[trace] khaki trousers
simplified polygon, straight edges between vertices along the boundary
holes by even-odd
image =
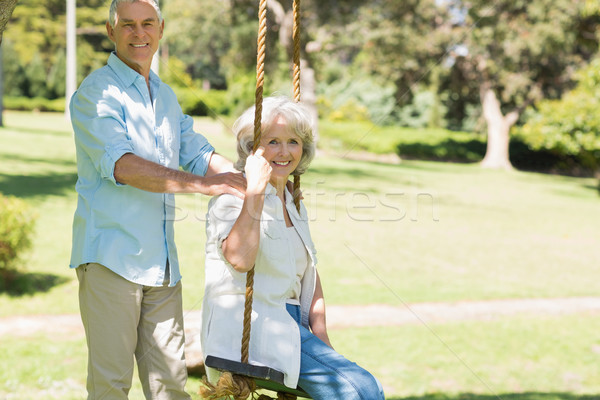
[[[184,340],[181,282],[173,287],[149,287],[130,282],[100,264],[90,263],[79,266],[76,270],[79,282],[79,298],[82,321],[85,329],[88,349],[88,373],[87,382],[88,400],[116,400],[127,399],[132,380],[134,367],[134,355],[138,366],[139,376],[146,399],[167,400],[191,399],[184,389],[187,379],[187,372],[184,355]]]

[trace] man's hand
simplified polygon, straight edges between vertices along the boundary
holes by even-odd
[[[226,172],[202,178],[202,188],[200,192],[206,195],[213,196],[223,194],[231,194],[243,199],[245,194],[246,186],[246,180],[241,172]]]

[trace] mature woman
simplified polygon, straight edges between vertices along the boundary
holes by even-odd
[[[269,366],[283,372],[285,385],[294,388],[298,385],[315,399],[375,400],[384,398],[382,387],[370,373],[341,356],[332,348],[327,333],[323,293],[316,267],[316,251],[310,235],[306,210],[298,198],[296,205],[287,185],[289,175],[300,175],[305,172],[315,153],[310,116],[303,106],[285,97],[273,97],[264,99],[262,117],[262,135],[259,149],[252,154],[254,108],[249,109],[235,122],[234,129],[237,135],[239,159],[235,167],[246,172],[247,186],[244,200],[231,195],[222,195],[211,200],[207,218],[206,271],[206,287],[203,307],[202,342],[204,354],[232,360],[240,360],[246,272],[255,266],[253,313],[249,357],[252,364]],[[219,377],[218,371],[208,368],[207,375],[213,384]]]

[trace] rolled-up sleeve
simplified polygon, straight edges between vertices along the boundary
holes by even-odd
[[[71,117],[75,134],[75,141],[79,149],[85,153],[102,178],[117,183],[114,177],[115,164],[125,153],[134,153],[134,147],[127,134],[121,103],[118,99],[117,89],[107,84],[97,84],[93,83],[79,89],[72,98],[70,106]]]
[[[213,198],[209,204],[207,223],[207,240],[215,244],[218,257],[231,267],[229,262],[224,258],[222,246],[223,241],[228,237],[241,212],[243,201],[235,196],[226,194]]]

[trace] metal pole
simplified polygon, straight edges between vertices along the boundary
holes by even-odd
[[[66,0],[67,4],[66,14],[67,32],[66,63],[66,73],[65,116],[68,120],[70,118],[69,107],[70,101],[73,94],[76,90],[76,0]]]
[[[160,48],[160,44],[156,52],[153,56],[151,67],[151,70],[157,75],[159,75],[159,66]],[[159,0],[156,0],[157,3],[160,7],[160,3]]]

